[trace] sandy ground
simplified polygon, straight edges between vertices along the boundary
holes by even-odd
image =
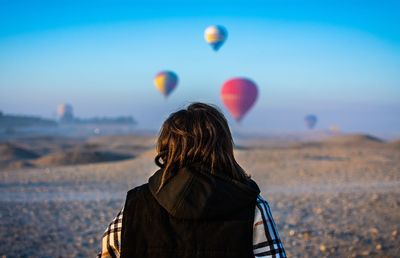
[[[280,144],[277,140],[249,139],[240,141],[236,155],[239,162],[258,183],[264,196],[269,202],[281,236],[289,257],[400,257],[400,149],[398,144],[383,143],[363,136],[352,136],[343,138],[310,143],[290,143]],[[142,152],[135,151],[135,158],[123,161],[73,166],[27,168],[16,170],[1,170],[0,175],[0,257],[94,257],[99,250],[101,236],[105,228],[123,205],[126,191],[145,182],[157,168],[153,163],[154,152],[143,147]],[[120,147],[116,138],[90,140],[92,144],[114,145],[113,150],[118,151]],[[152,145],[152,139],[139,139],[128,144],[123,140],[125,151],[138,142]]]

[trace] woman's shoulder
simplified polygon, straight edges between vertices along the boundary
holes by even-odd
[[[127,192],[127,199],[129,198],[133,198],[138,195],[138,194],[143,193],[147,191],[149,191],[148,183],[144,183],[146,184],[143,184],[139,186],[137,186],[131,189]]]
[[[138,200],[141,199],[145,198],[146,200],[146,196],[148,196],[150,192],[149,190],[148,183],[146,183],[139,186],[135,187],[131,189],[127,192],[125,204],[125,208],[128,206],[134,206],[134,203],[137,203]]]

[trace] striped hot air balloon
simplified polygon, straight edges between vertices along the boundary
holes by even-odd
[[[245,78],[232,78],[224,83],[221,90],[221,97],[224,104],[230,113],[237,122],[240,122],[246,113],[251,109],[254,104],[256,100],[258,95],[258,91],[257,87],[255,83],[249,79]]]
[[[222,26],[218,25],[213,25],[215,26],[211,26],[207,27],[204,33],[204,37],[206,42],[214,49],[212,50],[218,51],[221,46],[223,45],[227,38],[228,34],[226,29]]]
[[[154,83],[157,89],[167,98],[176,87],[178,82],[178,77],[174,72],[170,71],[162,71],[158,73],[157,73],[154,79]]]

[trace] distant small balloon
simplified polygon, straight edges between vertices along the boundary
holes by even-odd
[[[232,78],[224,83],[221,90],[221,97],[224,104],[226,106],[230,113],[237,122],[240,122],[245,115],[252,107],[257,99],[258,93],[257,85],[249,79],[245,78]]]
[[[222,26],[218,25],[213,25],[215,26],[211,26],[207,27],[204,33],[204,37],[206,42],[214,49],[212,50],[218,51],[222,45],[223,45],[227,38],[228,34],[226,29]]]
[[[154,83],[157,89],[167,98],[176,87],[178,83],[178,77],[174,72],[170,71],[161,71],[156,75],[154,79]]]
[[[307,127],[307,128],[312,129],[314,128],[317,122],[317,120],[318,120],[316,115],[310,114],[311,115],[307,115],[304,119],[305,123]]]
[[[60,121],[65,122],[69,122],[73,120],[74,118],[73,109],[72,105],[65,103],[61,104],[57,107],[57,114]]]
[[[339,133],[340,133],[340,128],[336,125],[331,125],[331,127],[330,125],[328,129],[329,131],[330,132],[334,134]]]

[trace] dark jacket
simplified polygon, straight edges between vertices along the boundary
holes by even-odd
[[[259,193],[259,189],[255,182],[250,179],[246,184],[224,177],[211,175],[208,171],[204,171],[200,168],[191,167],[179,170],[164,186],[157,194],[162,172],[158,171],[150,178],[148,183],[133,189],[128,192],[123,215],[121,257],[144,258],[148,257],[167,258],[205,258],[209,257],[222,258],[226,257],[233,258],[253,257],[252,236],[256,198]]]

